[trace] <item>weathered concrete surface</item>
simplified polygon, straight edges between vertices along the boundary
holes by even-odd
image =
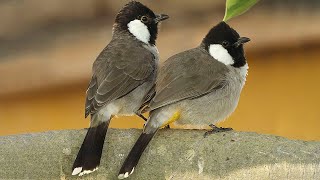
[[[160,130],[147,149],[135,171],[130,179],[153,179],[168,179],[173,180],[190,179],[255,179],[259,180],[268,179],[320,179],[320,142],[310,142],[291,140],[275,136],[241,132],[230,132],[215,134],[203,139],[204,131],[188,130]],[[86,130],[65,130],[41,133],[0,137],[0,179],[74,179],[79,177],[71,175],[71,166],[84,137]],[[88,179],[115,179],[121,165],[128,152],[140,133],[140,130],[128,130],[110,129],[107,136],[100,168],[96,172],[81,178]]]

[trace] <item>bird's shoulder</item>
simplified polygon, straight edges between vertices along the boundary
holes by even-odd
[[[214,59],[210,54],[200,47],[197,47],[177,54],[171,57],[164,62],[160,70],[159,77],[168,76],[168,73],[172,79],[178,76],[201,76],[211,78],[219,74],[222,74],[229,70],[228,69],[227,66],[220,62]]]
[[[144,48],[142,43],[132,40],[117,39],[113,39],[101,52],[96,59],[93,65],[92,71],[95,76],[97,76],[99,82],[104,79],[105,71],[112,70],[116,70],[123,71],[130,70],[126,72],[131,72],[130,69],[135,70],[133,69],[138,69],[153,70],[156,65],[154,60],[155,58],[153,53]]]

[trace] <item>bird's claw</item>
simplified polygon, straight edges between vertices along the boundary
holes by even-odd
[[[234,129],[230,128],[226,128],[218,127],[212,124],[208,125],[213,129],[211,130],[210,130],[206,132],[205,131],[204,137],[208,137],[206,136],[216,133],[231,131]]]

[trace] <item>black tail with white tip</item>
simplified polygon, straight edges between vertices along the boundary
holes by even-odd
[[[150,134],[142,133],[131,150],[129,154],[123,164],[119,172],[118,179],[124,179],[128,177],[134,172],[134,169],[136,165],[137,165],[142,154],[149,143],[153,137],[156,132]]]
[[[88,130],[84,140],[79,151],[76,159],[74,162],[72,169],[73,170],[72,175],[77,175],[81,176],[85,174],[88,174],[97,170],[100,163],[104,142],[109,124],[109,120],[108,122],[103,122],[97,126],[95,127],[90,127]]]

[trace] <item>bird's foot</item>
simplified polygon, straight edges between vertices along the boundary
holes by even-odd
[[[216,133],[231,131],[234,129],[230,128],[226,128],[218,127],[212,124],[208,125],[213,129],[211,130],[210,130],[206,132],[205,131],[204,137],[208,137],[206,136]]]

